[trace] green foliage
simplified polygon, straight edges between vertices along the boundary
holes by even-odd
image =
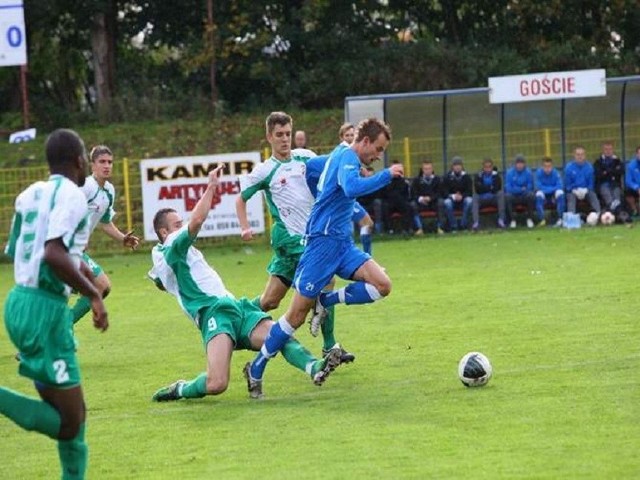
[[[88,477],[101,479],[250,478],[475,478],[597,479],[636,477],[639,470],[637,400],[640,393],[636,273],[640,268],[637,252],[640,230],[615,227],[567,231],[550,229],[374,242],[374,253],[394,282],[390,297],[370,306],[337,307],[336,334],[357,357],[355,364],[340,367],[320,389],[278,357],[268,367],[265,378],[265,402],[250,402],[240,369],[254,354],[236,351],[232,364],[230,387],[222,396],[170,404],[152,404],[150,398],[155,389],[179,378],[192,378],[206,367],[199,335],[170,296],[160,292],[145,277],[149,264],[148,252],[98,259],[114,284],[107,302],[112,327],[104,334],[96,333],[87,317],[76,326],[88,413],[87,438],[90,450]],[[0,416],[3,454],[0,471],[1,478],[54,478],[60,474],[55,444],[43,436],[25,432]],[[203,251],[235,294],[253,296],[263,289],[270,251],[255,244],[250,252],[239,248],[213,248]],[[493,363],[495,376],[485,388],[465,390],[456,377],[457,360],[471,349],[483,351]],[[0,375],[2,385],[35,395],[32,384],[17,375],[13,348],[2,328],[0,332]],[[321,342],[310,337],[305,325],[297,337],[314,352],[320,352]],[[0,289],[6,293],[11,285],[10,266],[0,266]],[[274,317],[282,313],[290,300],[289,295]]]
[[[208,26],[206,1],[168,2],[155,1],[83,0],[79,2],[27,0],[25,9],[27,22],[30,69],[29,85],[34,123],[44,129],[96,115],[91,36],[92,15],[105,11],[117,24],[113,40],[117,46],[116,78],[117,90],[109,120],[174,117],[210,113],[210,68],[213,57],[221,109],[227,111],[250,110],[260,107],[340,107],[345,95],[483,86],[488,75],[605,67],[609,76],[640,74],[640,11],[635,0],[608,1],[605,9],[599,1],[572,2],[554,1],[452,1],[360,0],[348,2],[333,0],[279,1],[257,0],[213,1],[213,26]],[[0,75],[0,94],[17,90],[16,76]],[[15,100],[0,106],[0,112],[20,108]]]

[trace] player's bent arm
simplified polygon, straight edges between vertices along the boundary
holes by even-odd
[[[139,238],[133,235],[133,231],[126,233],[126,234],[117,228],[113,222],[107,223],[99,223],[101,230],[107,234],[111,238],[123,244],[123,246],[128,246],[134,249],[138,246],[139,242]]]
[[[245,240],[245,231],[250,231],[251,229],[248,221],[246,201],[243,199],[242,195],[239,195],[236,200],[236,212],[241,230],[242,230],[242,236]]]
[[[204,193],[195,206],[190,217],[188,225],[188,232],[191,237],[197,236],[211,208],[212,201],[217,190],[218,180],[219,175],[225,165],[220,165],[208,174],[208,184]]]
[[[369,177],[361,177],[358,169],[350,169],[342,167],[340,171],[339,176],[339,182],[348,198],[355,198],[369,194],[376,191],[390,183],[392,178],[392,174],[390,169],[386,169]]]
[[[61,238],[56,238],[46,242],[43,259],[52,269],[61,280],[81,294],[89,298],[94,316],[94,326],[104,332],[108,327],[108,315],[103,303],[101,294],[94,286],[93,284],[85,275],[73,262]]]
[[[101,298],[100,294],[94,286],[75,264],[66,249],[61,238],[56,238],[46,242],[43,260],[49,265],[60,279],[65,283],[70,286],[81,294],[90,298]]]

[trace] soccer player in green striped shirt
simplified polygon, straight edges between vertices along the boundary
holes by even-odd
[[[236,299],[226,288],[218,273],[209,265],[200,251],[193,245],[211,207],[218,181],[218,177],[223,165],[209,173],[207,188],[191,213],[188,223],[184,225],[178,213],[172,209],[160,209],[154,217],[154,228],[160,242],[152,251],[153,268],[148,274],[157,287],[175,296],[182,310],[200,331],[207,359],[207,370],[190,381],[180,380],[158,390],[153,396],[154,401],[170,401],[185,398],[199,398],[223,393],[228,386],[231,360],[233,350],[259,350],[273,322],[270,316],[245,297]],[[316,359],[293,338],[281,351],[286,361],[309,375],[316,385],[321,385],[340,362],[340,351],[334,350],[322,360]],[[262,398],[262,382],[248,382],[249,396],[255,399]]]

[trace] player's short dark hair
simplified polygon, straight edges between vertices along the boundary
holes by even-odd
[[[483,166],[487,164],[489,164],[493,166],[493,162],[494,163],[492,159],[488,157],[485,157],[482,162],[482,164]]]
[[[177,213],[175,209],[171,208],[163,208],[158,210],[154,216],[153,223],[154,230],[158,238],[158,239],[162,241],[159,231],[162,228],[169,228],[166,219],[167,215],[172,212]]]
[[[90,152],[89,157],[90,161],[93,162],[101,155],[108,155],[113,156],[112,152],[108,146],[104,145],[97,145],[92,148]]]
[[[380,134],[384,134],[387,140],[391,141],[391,129],[386,123],[376,118],[368,118],[360,122],[356,128],[355,142],[361,142],[366,137],[372,142],[376,141]]]
[[[277,111],[275,112],[271,112],[266,119],[265,123],[267,135],[268,134],[272,133],[276,125],[280,125],[283,126],[291,124],[292,126],[292,120],[291,116],[285,113],[286,112]]]
[[[543,156],[542,159],[542,163],[553,163],[553,161],[551,157],[547,156]]]
[[[84,142],[74,130],[66,129],[57,129],[51,133],[47,139],[45,147],[46,158],[50,167],[55,167],[67,164],[72,164],[76,161],[78,157],[86,157],[86,152]]]

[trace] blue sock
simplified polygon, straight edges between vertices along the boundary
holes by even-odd
[[[329,307],[339,303],[344,303],[348,305],[355,304],[362,304],[371,303],[383,297],[373,285],[362,282],[353,282],[347,286],[331,292],[321,293],[320,298],[321,304],[325,307]]]
[[[361,233],[360,238],[364,252],[370,255],[372,254],[372,238],[371,234],[362,234]]]
[[[288,322],[284,316],[271,327],[263,345],[255,358],[252,362],[250,368],[250,374],[252,378],[257,380],[261,380],[268,360],[276,355],[284,346],[296,330]]]

